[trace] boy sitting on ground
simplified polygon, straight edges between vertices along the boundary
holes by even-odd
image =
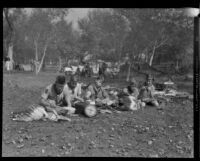
[[[84,102],[83,98],[81,98],[82,90],[81,83],[78,83],[78,76],[76,75],[72,75],[69,81],[65,86],[64,89],[64,93],[66,97],[66,102],[69,107],[74,107],[74,105],[78,102]]]
[[[153,79],[152,75],[147,75],[146,80],[143,86],[140,91],[138,98],[139,99],[144,103],[146,104],[144,105],[150,105],[158,107],[159,106],[158,102],[154,97],[155,88],[153,84]]]
[[[137,87],[137,83],[135,79],[133,78],[132,78],[129,83],[129,84],[125,89],[124,87],[123,92],[131,96],[134,96],[132,97],[136,100],[139,94],[139,91]]]
[[[111,99],[110,101],[109,96],[105,89],[102,86],[102,84],[104,80],[103,77],[97,77],[94,84],[90,84],[87,89],[87,91],[85,97],[88,101],[89,100],[95,101],[97,106],[100,106],[104,104],[110,105],[111,103]]]
[[[132,78],[127,87],[123,89],[123,91],[119,97],[119,103],[120,109],[125,110],[137,110],[141,107],[139,106],[143,106],[145,105],[138,100],[139,91],[137,87],[137,83],[135,79],[133,78]]]

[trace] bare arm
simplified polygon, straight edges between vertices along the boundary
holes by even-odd
[[[75,98],[80,101],[83,102],[84,102],[84,99],[78,96],[75,97]]]
[[[56,111],[57,106],[56,106],[54,102],[53,104],[53,101],[46,99],[42,98],[40,101],[40,105],[42,105],[48,112],[52,112],[56,114],[57,116],[57,109]]]
[[[91,92],[89,91],[87,91],[85,96],[87,100],[88,99],[91,97]]]
[[[123,92],[127,94],[128,94],[128,92],[127,88],[123,88]]]
[[[144,95],[144,93],[146,89],[145,87],[142,87],[139,92],[138,99],[141,99],[142,101],[145,100]]]
[[[64,98],[67,103],[67,104],[70,108],[72,106],[71,103],[71,96],[69,92],[68,88],[65,88],[63,92],[64,92]]]
[[[154,98],[155,89],[156,88],[152,85],[149,90],[150,90],[150,97],[153,98]]]
[[[65,93],[65,101],[66,101],[68,106],[71,107],[72,106],[71,103],[71,98],[68,92],[66,95]]]
[[[85,94],[86,99],[90,99],[92,95],[93,91],[93,90],[92,86],[89,86],[87,90],[86,95]]]
[[[50,102],[46,99],[42,98],[41,97],[40,104],[41,105],[45,107],[47,106],[51,106]]]
[[[139,94],[139,92],[137,88],[134,89],[134,94],[133,94],[136,99],[138,98]]]
[[[75,98],[80,101],[83,102],[84,102],[83,98],[81,98],[81,93],[82,93],[81,89],[82,91],[81,84],[79,84],[77,90],[77,92]]]
[[[105,99],[109,98],[109,96],[106,90],[103,89],[103,95],[105,98]]]

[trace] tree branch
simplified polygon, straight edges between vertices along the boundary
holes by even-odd
[[[6,20],[11,31],[12,33],[13,31],[13,27],[9,19],[8,12],[8,8],[3,8],[4,13],[5,17]]]
[[[166,39],[160,42],[160,44],[157,44],[156,47],[157,48],[165,44],[165,43],[168,39],[167,37]]]

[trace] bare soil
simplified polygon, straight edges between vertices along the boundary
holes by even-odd
[[[193,101],[185,99],[174,99],[170,102],[166,103],[163,110],[158,110],[154,107],[149,106],[141,110],[133,112],[126,112],[107,114],[99,114],[95,117],[91,118],[87,118],[83,116],[73,116],[71,122],[60,121],[60,122],[43,121],[25,122],[16,122],[11,120],[10,116],[11,112],[17,112],[22,111],[32,104],[38,103],[41,93],[45,86],[54,81],[57,74],[49,73],[41,73],[37,76],[31,73],[12,73],[11,75],[3,73],[3,125],[2,156],[30,156],[77,156],[90,157],[94,156],[107,157],[111,156],[114,157],[171,157],[179,158],[184,157],[193,157]],[[178,90],[186,91],[192,93],[193,85],[192,81],[182,82],[177,82]],[[105,84],[121,87],[125,86],[125,82],[119,79],[109,80]],[[142,76],[136,76],[136,80],[141,80]],[[90,78],[81,80],[89,82]]]

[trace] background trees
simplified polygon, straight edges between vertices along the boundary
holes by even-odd
[[[13,48],[15,44],[16,40],[16,35],[17,31],[16,27],[19,21],[22,19],[23,15],[23,11],[20,9],[8,8],[4,8],[3,11],[3,44],[4,49],[3,51],[7,54],[3,54],[4,56],[6,55],[10,57],[11,62],[13,62]],[[11,68],[13,68],[13,63],[12,63]]]
[[[192,54],[193,24],[192,19],[185,16],[183,9],[121,9],[115,9],[119,14],[123,15],[129,20],[131,28],[131,32],[127,38],[127,43],[125,43],[125,48],[127,52],[130,52],[130,60],[134,61],[133,58],[137,57],[141,57],[141,54],[143,54],[145,58],[143,60],[150,66],[152,66],[160,63],[160,60],[163,60],[165,62],[173,62],[176,66],[176,71],[181,67],[192,66]],[[185,59],[189,59],[188,64],[186,63]]]
[[[90,53],[94,58],[108,61],[117,62],[122,61],[124,57],[128,56],[129,69],[137,62],[146,64],[150,67],[154,67],[159,64],[170,62],[174,64],[174,69],[179,72],[192,67],[193,49],[193,19],[185,16],[182,9],[125,9],[121,8],[115,9],[95,9],[89,12],[87,16],[78,21],[79,31],[74,30],[72,23],[66,22],[66,17],[69,13],[69,9],[55,9],[51,8],[45,9],[32,9],[32,14],[27,14],[24,9],[3,8],[3,46],[4,56],[8,55],[16,61],[23,63],[29,63],[30,59],[35,59],[36,69],[36,74],[41,70],[43,62],[59,62],[58,71],[61,67],[62,63],[67,61],[70,58],[80,58],[84,57],[84,53]]]
[[[121,57],[122,50],[124,43],[124,41],[129,31],[130,30],[129,25],[126,19],[112,10],[105,10],[97,9],[90,12],[89,11],[88,17],[82,19],[78,22],[81,30],[81,39],[84,45],[83,46],[84,50],[89,51],[89,53],[93,54],[97,58],[104,58],[105,60],[114,61],[119,61]],[[115,55],[115,57],[112,56]]]

